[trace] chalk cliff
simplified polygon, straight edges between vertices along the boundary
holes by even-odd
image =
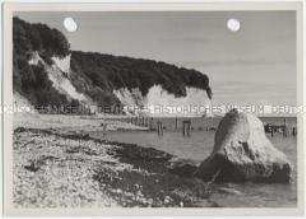
[[[208,78],[205,74],[193,69],[188,69],[158,61],[111,55],[92,52],[72,51],[68,41],[64,34],[43,24],[31,24],[15,17],[13,21],[14,41],[13,60],[14,58],[13,75],[14,89],[31,103],[36,106],[47,105],[53,105],[60,106],[65,105],[94,107],[96,110],[99,105],[102,110],[109,108],[108,113],[147,114],[154,116],[202,116],[205,112],[204,107],[208,105],[212,94]],[[114,112],[115,106],[119,106],[119,111]]]

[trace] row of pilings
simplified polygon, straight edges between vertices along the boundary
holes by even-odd
[[[285,137],[289,137],[290,135],[295,136],[297,135],[297,127],[290,127],[286,119],[284,119],[282,125],[276,125],[269,123],[264,124],[264,127],[265,133],[270,134],[271,137],[274,137],[275,134],[282,134],[284,138]]]
[[[169,126],[169,122],[165,122],[162,118],[156,119],[158,118],[139,116],[124,117],[121,121],[129,123],[135,125],[135,126],[146,127],[151,131],[156,131],[158,135],[162,136],[164,134],[164,130],[171,130],[176,131],[181,130],[183,136],[191,136],[192,131],[195,130],[192,123],[192,120],[188,118],[174,118]],[[272,138],[276,134],[281,134],[285,137],[292,136],[297,136],[297,127],[290,127],[285,118],[282,125],[276,125],[271,123],[267,123],[264,125],[265,131],[268,135],[269,133]],[[198,131],[204,130],[209,131],[215,131],[217,127],[212,120],[205,122],[203,120],[204,125],[197,128]]]

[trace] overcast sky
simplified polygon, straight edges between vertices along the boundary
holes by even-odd
[[[243,104],[247,103],[258,104],[285,104],[296,105],[296,26],[295,11],[280,11],[252,12],[247,12],[118,12],[100,12],[56,13],[52,12],[36,13],[21,13],[16,15],[30,22],[40,22],[59,29],[67,36],[73,50],[92,51],[117,55],[155,59],[198,70],[208,75],[214,95],[213,100],[215,104],[230,103]],[[79,28],[77,32],[69,33],[63,28],[63,19],[68,16],[72,16],[78,22]],[[236,18],[241,21],[241,29],[235,34],[227,29],[226,23],[228,18]]]

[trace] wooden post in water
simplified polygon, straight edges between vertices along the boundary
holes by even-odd
[[[182,125],[183,129],[183,136],[189,136],[187,137],[191,136],[191,120],[184,120],[183,123],[183,127]]]
[[[102,126],[102,137],[104,140],[107,134],[107,122],[106,124],[104,120],[103,123],[102,122],[100,126]]]
[[[271,137],[275,136],[274,135],[274,128],[272,126],[271,131]]]
[[[292,130],[292,135],[295,136],[297,135],[297,131],[296,127],[293,127]]]
[[[132,116],[132,124],[136,125],[135,124],[135,118],[136,117]]]
[[[178,118],[176,116],[175,121],[175,130],[177,130],[178,126]]]
[[[163,126],[162,122],[158,120],[157,123],[157,131],[159,136],[162,136],[163,134]]]
[[[191,129],[192,129],[191,125],[191,121],[190,119],[187,127],[187,136],[191,136]]]
[[[288,135],[288,131],[287,122],[285,118],[284,119],[283,132],[283,137],[287,137]]]
[[[147,115],[146,117],[145,115],[144,122],[144,127],[147,127],[148,119]]]
[[[148,122],[148,124],[149,130],[153,130],[154,126],[153,128],[153,119],[152,116]]]

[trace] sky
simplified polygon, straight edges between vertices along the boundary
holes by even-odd
[[[184,12],[179,12],[43,12],[26,12],[15,14],[24,20],[34,23],[41,22],[58,29],[65,34],[71,45],[72,50],[92,51],[117,55],[152,59],[198,70],[205,74],[209,77],[212,90],[214,94],[213,101],[215,105],[225,104],[286,105],[295,106],[297,102],[296,97],[297,76],[296,57],[296,15],[294,11],[237,11],[230,12],[226,11],[208,12]],[[65,17],[73,17],[78,25],[78,31],[71,33],[67,32],[62,24]],[[241,26],[239,32],[231,32],[227,27],[227,21],[230,17],[240,20]]]

